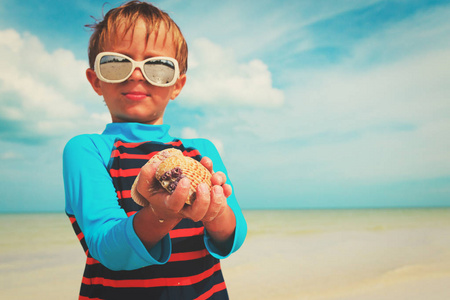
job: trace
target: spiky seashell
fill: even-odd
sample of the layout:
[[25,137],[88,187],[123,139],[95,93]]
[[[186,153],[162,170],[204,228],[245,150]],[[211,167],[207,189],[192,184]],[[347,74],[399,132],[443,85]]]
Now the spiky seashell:
[[[200,162],[192,158],[184,156],[180,150],[174,148],[170,148],[161,151],[153,156],[148,163],[153,164],[159,164],[155,176],[160,185],[160,187],[150,183],[149,190],[152,193],[157,193],[161,186],[170,193],[173,193],[178,183],[182,178],[187,177],[190,181],[191,187],[190,185],[189,195],[185,203],[191,205],[194,201],[196,197],[196,191],[198,186],[201,182],[205,182],[211,189],[211,174],[208,169],[203,166]],[[133,200],[140,205],[144,206],[148,204],[146,200],[136,192],[135,185],[134,183],[131,192]]]

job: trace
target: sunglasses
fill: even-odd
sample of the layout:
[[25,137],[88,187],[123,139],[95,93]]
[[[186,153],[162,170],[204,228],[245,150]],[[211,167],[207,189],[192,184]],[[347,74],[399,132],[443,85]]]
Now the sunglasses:
[[103,81],[109,83],[120,83],[126,81],[132,74],[136,67],[139,67],[143,75],[148,82],[155,86],[164,87],[172,86],[177,80],[179,76],[179,67],[176,59],[169,57],[154,57],[141,61],[136,61],[129,57],[120,53],[108,52],[101,52],[96,57],[94,69],[98,78]]

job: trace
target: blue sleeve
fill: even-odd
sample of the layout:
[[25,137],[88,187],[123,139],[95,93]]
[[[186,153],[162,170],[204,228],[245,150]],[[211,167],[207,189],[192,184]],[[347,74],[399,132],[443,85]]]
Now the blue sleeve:
[[128,217],[123,209],[119,206],[116,192],[110,175],[107,168],[112,146],[98,136],[82,135],[71,139],[65,147],[63,157],[63,171],[66,201],[66,212],[74,216],[84,235],[90,254],[108,268],[112,270],[131,270],[154,264],[163,264],[167,262],[171,254],[171,243],[168,235],[163,238],[149,253],[134,231],[133,223],[134,217]]
[[196,146],[202,156],[208,157],[212,160],[214,172],[222,171],[227,177],[227,184],[231,185],[233,189],[232,194],[227,199],[227,203],[235,214],[236,222],[236,227],[233,239],[228,242],[227,249],[230,250],[225,252],[222,250],[217,248],[207,232],[205,231],[204,239],[206,247],[211,254],[213,256],[219,259],[222,259],[227,257],[239,249],[242,245],[245,239],[247,232],[247,224],[236,198],[234,189],[219,153],[213,143],[205,139],[199,139]]

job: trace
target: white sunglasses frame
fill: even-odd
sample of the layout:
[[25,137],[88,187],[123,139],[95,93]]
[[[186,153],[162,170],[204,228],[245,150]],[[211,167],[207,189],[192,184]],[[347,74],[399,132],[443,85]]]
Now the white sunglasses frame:
[[[136,61],[129,57],[123,54],[114,52],[100,52],[96,57],[94,65],[94,70],[98,78],[102,81],[109,83],[120,83],[125,81],[129,79],[129,78],[137,67],[140,69],[142,74],[147,81],[151,84],[155,86],[162,87],[168,87],[174,85],[180,76],[178,61],[174,58],[161,56],[153,57],[146,59],[142,61]],[[115,80],[111,80],[107,79],[101,74],[100,69],[100,64],[101,58],[108,55],[121,57],[127,59],[132,63],[132,67],[130,73],[123,79]],[[169,61],[173,63],[175,68],[174,72],[175,72],[173,79],[169,83],[165,83],[161,84],[160,83],[152,82],[147,76],[143,70],[144,65],[149,61],[153,61],[154,60],[165,60]]]

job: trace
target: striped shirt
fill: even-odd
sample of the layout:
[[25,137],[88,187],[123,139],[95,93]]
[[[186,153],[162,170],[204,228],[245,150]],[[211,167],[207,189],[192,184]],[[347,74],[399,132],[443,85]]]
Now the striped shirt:
[[216,150],[209,141],[200,139],[186,140],[174,139],[168,133],[169,126],[163,125],[144,125],[136,123],[113,123],[108,125],[102,135],[84,135],[76,137],[67,144],[64,153],[64,176],[66,192],[66,212],[86,254],[87,259],[82,281],[79,299],[228,299],[225,283],[221,271],[220,260],[238,249],[244,241],[247,226],[233,194],[226,200],[236,215],[236,230],[230,253],[222,253],[211,241],[201,222],[184,219],[149,252],[142,244],[133,229],[132,222],[134,215],[141,207],[132,200],[130,193],[131,187],[142,166],[158,151],[168,148],[178,148],[186,155],[200,161],[202,156],[209,156],[213,161],[215,171],[226,171]]

